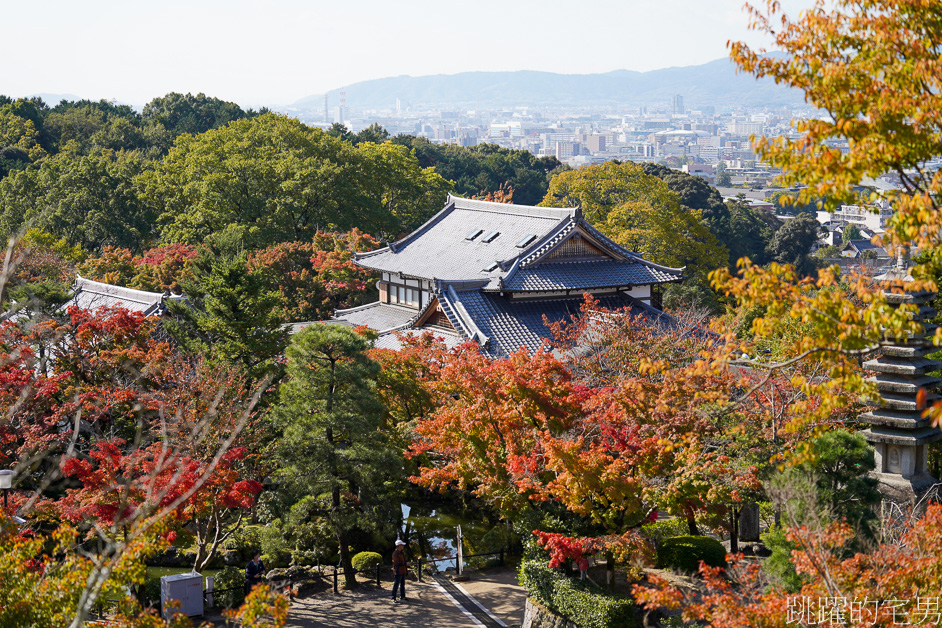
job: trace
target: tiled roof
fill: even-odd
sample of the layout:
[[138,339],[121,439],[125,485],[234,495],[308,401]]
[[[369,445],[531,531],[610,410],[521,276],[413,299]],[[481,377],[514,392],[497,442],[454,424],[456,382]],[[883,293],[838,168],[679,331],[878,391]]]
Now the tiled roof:
[[130,311],[140,312],[148,316],[162,314],[164,294],[144,291],[112,285],[87,279],[80,276],[75,280],[73,297],[63,305],[63,309],[73,306],[89,310],[94,310],[100,307],[121,307]]
[[[498,261],[513,260],[527,250],[516,245],[528,235],[538,236],[534,243],[557,228],[562,222],[571,220],[576,210],[537,207],[477,201],[452,197],[445,208],[416,231],[397,243],[374,252],[357,254],[355,260],[360,266],[427,279],[459,280],[488,279],[503,275],[506,269],[498,268],[488,273],[483,270]],[[471,241],[466,239],[467,235],[481,228],[484,232]],[[499,236],[491,242],[483,241],[489,232],[498,232]]]
[[517,291],[535,291],[582,290],[612,286],[628,286],[663,283],[677,281],[679,277],[675,274],[641,263],[607,259],[581,261],[544,263],[520,269],[510,275],[504,284],[507,289]]
[[[459,303],[470,316],[487,340],[485,350],[492,355],[499,357],[510,355],[522,347],[531,352],[538,351],[551,336],[543,320],[544,314],[550,322],[565,320],[580,313],[580,307],[584,300],[582,295],[565,298],[514,300],[496,294],[477,291],[466,291],[454,295],[444,294],[439,297],[454,307]],[[620,294],[596,296],[599,307],[613,309],[628,307],[648,318],[655,319],[666,315],[626,295]],[[458,303],[453,303],[454,296],[458,296]]]
[[412,308],[378,302],[344,310],[336,310],[332,322],[344,323],[354,327],[365,326],[380,332],[386,331],[398,328],[408,324],[419,315],[419,311]]
[[436,329],[422,328],[417,329],[411,329],[388,332],[380,335],[374,343],[374,348],[382,348],[396,350],[400,350],[403,346],[399,339],[399,334],[417,336],[427,331],[431,331],[436,337],[441,338],[449,349],[468,341],[468,340],[453,332]]

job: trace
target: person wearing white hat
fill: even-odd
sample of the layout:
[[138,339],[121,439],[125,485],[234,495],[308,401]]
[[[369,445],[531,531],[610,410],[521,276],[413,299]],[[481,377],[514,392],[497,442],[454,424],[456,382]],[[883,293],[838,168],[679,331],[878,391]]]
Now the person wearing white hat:
[[392,562],[394,574],[394,582],[392,592],[392,600],[397,603],[397,588],[399,593],[399,599],[406,601],[405,585],[405,581],[410,563],[406,561],[404,550],[405,542],[398,538],[396,542],[396,547],[392,555]]

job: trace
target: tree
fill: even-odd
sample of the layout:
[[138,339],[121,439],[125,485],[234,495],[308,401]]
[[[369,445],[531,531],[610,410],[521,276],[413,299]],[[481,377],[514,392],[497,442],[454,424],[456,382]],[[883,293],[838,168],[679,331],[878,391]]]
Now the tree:
[[294,335],[287,351],[286,382],[280,387],[273,420],[283,434],[281,454],[285,463],[282,476],[298,490],[317,501],[316,513],[324,519],[336,538],[347,587],[357,586],[349,549],[350,534],[357,528],[379,527],[395,520],[399,505],[394,492],[401,476],[401,460],[383,433],[378,430],[383,414],[383,407],[373,389],[379,366],[366,355],[371,342],[348,327],[314,324]]
[[739,195],[736,200],[731,200],[726,203],[730,210],[730,227],[728,239],[730,251],[730,268],[735,269],[738,261],[743,258],[748,258],[753,262],[761,265],[770,260],[767,252],[776,230],[779,225],[778,220],[766,212],[752,208],[745,200],[744,195]]
[[144,162],[133,154],[105,151],[91,155],[77,155],[61,153],[43,161],[39,168],[13,172],[0,182],[0,231],[8,237],[26,226],[37,227],[86,250],[98,250],[105,246],[117,246],[139,251],[151,233],[153,217],[139,201],[131,181],[146,168]]
[[137,181],[143,198],[158,212],[162,242],[198,244],[208,235],[222,230],[229,225],[238,225],[253,232],[257,248],[281,242],[311,240],[317,231],[348,231],[354,227],[365,228],[378,236],[395,237],[402,228],[400,222],[411,224],[442,204],[447,186],[432,170],[418,168],[414,158],[406,151],[386,145],[365,144],[359,149],[294,119],[269,114],[237,121],[197,136],[181,135],[166,158],[151,172],[143,174]]
[[724,162],[719,162],[716,167],[715,182],[718,187],[731,187],[732,185],[731,178],[725,167]]
[[230,228],[206,241],[191,264],[192,279],[186,279],[180,283],[187,301],[171,301],[168,307],[174,318],[165,322],[166,331],[188,351],[221,359],[225,362],[237,365],[256,377],[275,368],[274,360],[285,347],[287,332],[283,329],[276,311],[278,299],[259,272],[248,270],[248,254],[244,248],[243,230]]
[[557,174],[553,179],[542,205],[559,207],[580,206],[587,220],[620,245],[644,255],[646,259],[674,267],[689,266],[691,271],[705,276],[709,271],[727,264],[728,253],[702,223],[700,213],[681,205],[677,197],[664,182],[655,177],[645,174],[641,167],[631,163],[608,163]]
[[845,245],[852,240],[858,240],[862,239],[862,235],[860,229],[856,224],[851,223],[846,225],[845,225],[842,231],[842,241]]
[[353,252],[373,250],[379,247],[378,241],[354,228],[347,234],[317,232],[311,243],[293,242],[277,244],[251,254],[248,260],[249,269],[260,274],[269,288],[277,294],[279,299],[278,318],[285,323],[328,319],[335,309],[352,307],[368,301],[374,296],[372,282],[376,274],[353,263]]
[[399,134],[390,141],[394,144],[402,145],[412,150],[423,168],[434,167],[436,172],[449,181],[453,182],[455,191],[458,195],[468,197],[495,194],[503,187],[513,189],[515,193],[515,202],[528,205],[538,204],[545,196],[549,181],[556,172],[565,167],[554,157],[537,157],[528,151],[506,149],[493,144],[481,144],[471,147],[463,147],[452,144],[442,145],[433,144],[427,139]]
[[789,220],[775,232],[774,236],[768,245],[768,256],[779,264],[791,264],[801,276],[811,275],[815,269],[815,264],[810,257],[811,249],[823,233],[823,228],[814,216],[808,214],[801,214],[795,218]]

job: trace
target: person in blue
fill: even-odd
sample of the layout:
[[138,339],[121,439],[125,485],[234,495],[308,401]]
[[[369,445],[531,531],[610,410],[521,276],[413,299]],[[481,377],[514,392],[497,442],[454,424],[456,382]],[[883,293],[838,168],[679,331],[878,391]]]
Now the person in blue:
[[405,584],[409,564],[406,560],[404,551],[405,542],[401,540],[396,540],[396,548],[392,555],[392,562],[394,574],[394,583],[392,591],[392,601],[397,602],[397,588],[399,592],[399,600],[406,601]]
[[261,551],[255,550],[252,554],[252,559],[247,565],[245,571],[246,578],[245,589],[245,594],[248,595],[252,588],[261,582],[261,578],[266,570],[264,565],[261,560]]

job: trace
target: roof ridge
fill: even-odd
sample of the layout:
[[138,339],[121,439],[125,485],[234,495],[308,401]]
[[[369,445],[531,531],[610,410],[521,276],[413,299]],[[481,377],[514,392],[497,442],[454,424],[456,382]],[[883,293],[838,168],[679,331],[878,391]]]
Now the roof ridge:
[[565,208],[543,207],[510,203],[504,203],[459,197],[449,195],[449,199],[457,209],[476,211],[481,211],[514,215],[523,215],[536,218],[558,219],[573,215],[579,208]]
[[119,286],[89,279],[77,274],[74,286],[75,291],[85,290],[91,292],[99,291],[105,294],[125,296],[139,295],[149,297],[145,302],[155,302],[159,301],[164,297],[164,293],[158,293],[141,290],[123,286]]

